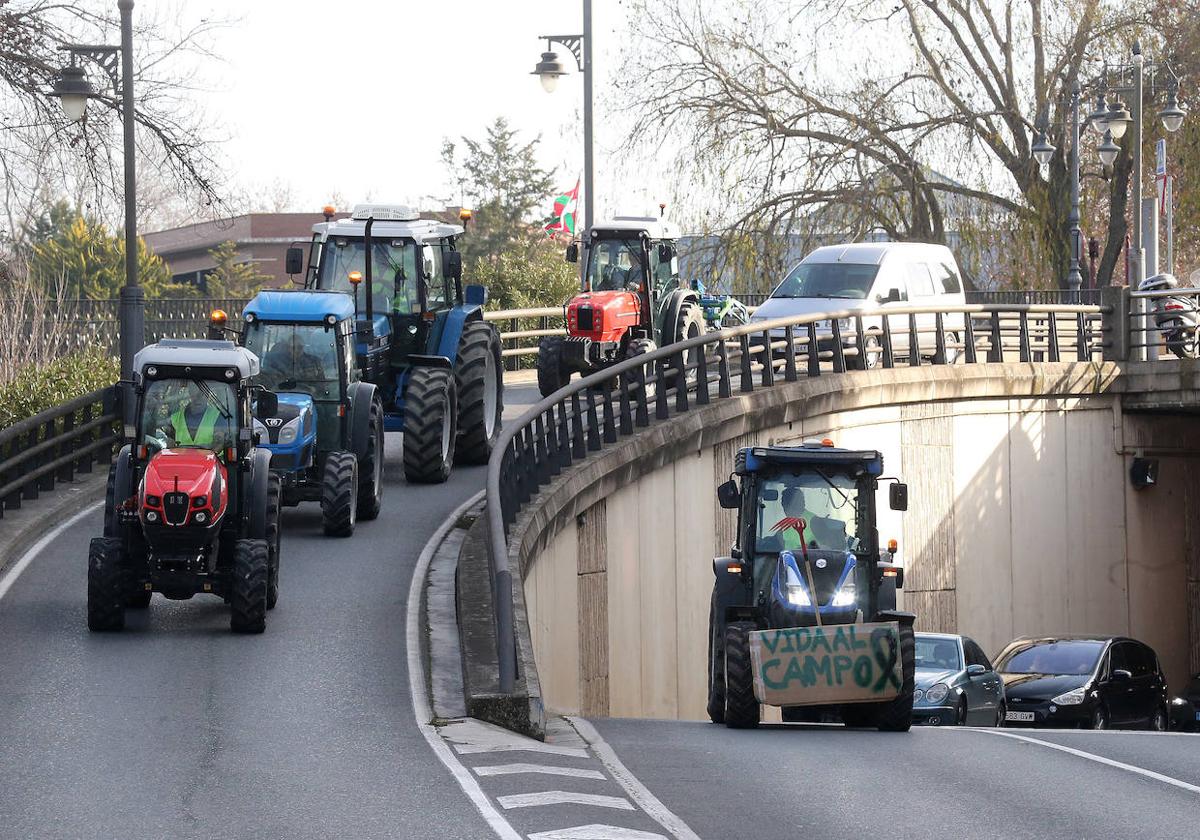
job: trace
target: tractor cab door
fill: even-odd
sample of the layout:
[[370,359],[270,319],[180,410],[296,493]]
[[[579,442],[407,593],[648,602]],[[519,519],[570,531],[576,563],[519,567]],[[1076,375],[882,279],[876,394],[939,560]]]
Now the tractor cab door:
[[[674,242],[670,240],[648,240],[647,257],[650,281],[647,285],[650,298],[650,310],[653,314],[653,323],[661,329],[673,292],[679,287],[678,276],[678,260],[674,253]],[[663,256],[670,257],[664,261]]]

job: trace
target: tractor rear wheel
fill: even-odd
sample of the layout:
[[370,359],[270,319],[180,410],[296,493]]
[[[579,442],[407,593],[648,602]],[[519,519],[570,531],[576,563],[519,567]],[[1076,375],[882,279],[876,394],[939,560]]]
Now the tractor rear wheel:
[[753,676],[749,636],[757,627],[753,622],[732,622],[727,625],[724,640],[725,704],[724,723],[728,728],[757,728],[760,716],[760,706],[753,693]]
[[710,611],[709,674],[707,712],[712,723],[723,724],[725,717],[725,705],[726,701],[725,690],[724,652],[719,643],[716,623]]
[[353,453],[338,451],[327,454],[324,466],[321,494],[321,504],[324,532],[328,536],[348,537],[353,534],[357,518],[357,503],[359,488],[357,459]]
[[280,475],[273,473],[268,478],[268,493],[265,535],[268,548],[267,608],[272,609],[276,606],[279,592],[279,581],[281,530],[280,518],[282,489]]
[[262,633],[265,629],[268,597],[269,553],[267,540],[245,539],[235,541],[230,592],[231,618],[231,630],[241,633]]
[[[651,339],[645,338],[638,338],[630,341],[625,353],[625,358],[630,359],[651,353],[655,351],[657,347]],[[656,386],[652,383],[647,383],[646,388],[646,399],[648,403],[654,400],[656,395]],[[655,371],[653,369],[643,375],[647,377],[654,375]]]
[[456,442],[457,398],[454,377],[449,369],[434,367],[417,367],[412,370],[405,397],[403,456],[406,479],[411,483],[441,483],[448,479],[454,459]]
[[565,386],[570,378],[570,372],[565,370],[563,366],[563,340],[560,336],[542,337],[539,343],[536,365],[538,386],[541,396],[546,397]]
[[122,551],[121,540],[114,538],[101,537],[91,539],[89,547],[88,571],[87,616],[89,630],[99,632],[117,631],[124,628],[125,596],[125,575],[122,566]]
[[384,450],[384,424],[382,406],[378,401],[373,400],[370,407],[368,426],[366,450],[359,464],[359,477],[357,511],[357,517],[361,520],[375,520],[381,511],[383,488]]
[[915,682],[915,640],[912,625],[901,624],[899,630],[899,654],[901,658],[902,674],[902,683],[898,697],[876,706],[875,725],[881,731],[905,732],[911,729]]
[[454,463],[472,465],[486,464],[500,432],[503,409],[503,393],[500,340],[494,326],[483,321],[475,321],[466,325],[460,339],[455,371],[458,400],[458,439]]

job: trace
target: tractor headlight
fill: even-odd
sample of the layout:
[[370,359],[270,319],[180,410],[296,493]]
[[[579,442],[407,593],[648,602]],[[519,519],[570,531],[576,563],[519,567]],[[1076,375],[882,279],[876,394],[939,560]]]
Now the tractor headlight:
[[851,579],[847,579],[837,591],[834,596],[830,606],[837,607],[846,607],[854,605],[857,599],[856,583]]
[[806,607],[811,605],[811,600],[805,588],[802,584],[789,584],[787,587],[787,595],[789,603],[794,606]]
[[160,497],[153,495],[147,495],[145,498],[145,505],[153,507],[158,507],[161,503]]
[[290,444],[295,442],[298,436],[302,417],[296,417],[291,420],[280,429],[278,440],[279,444]]
[[943,683],[938,683],[926,690],[925,694],[925,698],[927,702],[936,704],[944,701],[948,695],[950,690],[948,686]]
[[203,524],[207,522],[208,516],[206,512],[202,511],[197,511],[194,516],[195,522],[198,524]]
[[1058,705],[1078,705],[1084,703],[1086,692],[1086,687],[1080,687],[1052,698],[1051,702]]
[[158,516],[157,512],[153,511],[148,511],[146,514],[146,520],[152,523],[158,521]]

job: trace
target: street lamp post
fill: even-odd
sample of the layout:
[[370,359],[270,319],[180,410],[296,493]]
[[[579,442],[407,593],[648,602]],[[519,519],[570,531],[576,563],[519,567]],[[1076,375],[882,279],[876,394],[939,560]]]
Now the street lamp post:
[[[119,320],[120,367],[122,381],[132,382],[132,357],[144,345],[144,294],[138,279],[138,247],[136,217],[136,179],[134,133],[135,122],[132,50],[132,20],[133,0],[118,0],[122,28],[120,47],[101,45],[69,45],[60,48],[70,53],[71,63],[59,73],[50,95],[58,98],[68,119],[75,123],[85,117],[87,100],[98,96],[77,61],[82,58],[93,61],[106,72],[115,92],[120,95],[123,126],[124,164],[125,284],[120,293]],[[127,398],[124,402],[126,425],[132,421],[132,400]]]
[[[1075,296],[1082,286],[1083,279],[1080,262],[1082,244],[1080,202],[1079,107],[1081,92],[1080,85],[1076,82],[1072,87],[1070,112],[1071,144],[1069,166],[1071,181],[1071,205],[1068,218],[1070,242],[1070,260],[1066,283],[1067,289]],[[1047,136],[1047,128],[1044,123],[1031,149],[1032,154],[1043,168],[1048,166],[1056,150],[1049,142]]]
[[542,59],[536,66],[533,74],[539,76],[544,89],[549,93],[554,92],[559,77],[566,74],[567,70],[550,47],[554,43],[560,44],[570,51],[576,60],[578,70],[583,74],[584,98],[584,209],[583,224],[576,229],[585,230],[593,223],[594,197],[593,182],[593,117],[592,0],[583,0],[583,35],[558,35],[538,36],[547,41],[547,51],[542,54]]

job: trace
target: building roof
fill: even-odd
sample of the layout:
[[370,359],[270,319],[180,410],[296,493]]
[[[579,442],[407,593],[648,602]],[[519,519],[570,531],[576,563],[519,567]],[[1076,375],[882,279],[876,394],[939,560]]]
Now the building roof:
[[334,291],[298,290],[262,291],[244,307],[243,316],[252,315],[260,320],[272,322],[320,323],[329,315],[334,315],[338,322],[354,318],[355,312],[354,301],[348,293]]

